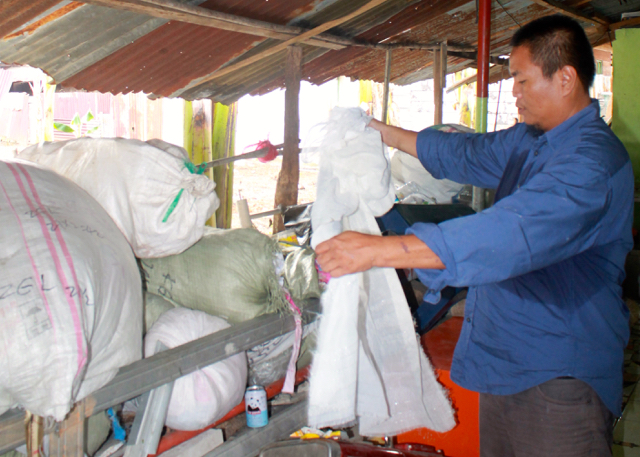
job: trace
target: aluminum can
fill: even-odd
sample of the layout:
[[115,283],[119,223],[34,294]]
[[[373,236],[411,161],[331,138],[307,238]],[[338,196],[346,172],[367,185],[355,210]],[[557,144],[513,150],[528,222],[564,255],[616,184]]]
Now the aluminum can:
[[255,428],[266,426],[268,423],[268,415],[266,391],[263,386],[249,386],[245,393],[245,402],[246,422],[248,427]]

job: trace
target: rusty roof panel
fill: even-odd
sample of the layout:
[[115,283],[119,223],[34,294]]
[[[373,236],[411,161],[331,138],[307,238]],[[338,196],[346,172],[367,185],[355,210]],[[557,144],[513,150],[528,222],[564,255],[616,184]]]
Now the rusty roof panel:
[[[281,52],[261,60],[247,68],[243,68],[224,77],[219,78],[200,84],[196,80],[189,84],[187,88],[171,95],[183,97],[188,99],[206,97],[212,97],[218,101],[224,100],[234,100],[245,93],[252,92],[260,87],[264,86],[265,74],[273,75],[268,81],[277,81],[273,88],[282,86],[283,71],[285,62],[284,57],[285,53]],[[346,22],[339,27],[342,31],[349,29],[349,33],[336,33],[337,28],[329,30],[332,33],[347,36],[353,36],[369,29],[373,26],[386,23],[388,19],[399,12],[416,3],[416,0],[390,0],[363,15]],[[303,26],[312,27],[343,16],[366,4],[368,0],[352,1],[330,2],[325,9],[317,10],[315,14],[306,15]],[[278,42],[274,40],[266,40],[261,45],[241,56],[246,58],[261,50],[273,46]],[[329,52],[324,49],[310,49],[305,55],[305,60],[309,61]],[[296,25],[301,21],[295,20]],[[256,71],[260,72],[257,78]],[[263,81],[262,85],[257,81]]]
[[5,0],[0,3],[0,37],[4,37],[13,31],[32,21],[44,13],[53,8],[63,0],[47,0],[34,2],[21,0]]
[[[193,81],[210,73],[264,41],[274,43],[274,40],[266,40],[260,37],[174,21],[171,21],[74,76],[63,82],[63,86],[93,90],[118,92],[142,91],[160,96],[172,96]],[[308,0],[268,1],[257,2],[250,0],[210,0],[199,6],[206,8],[215,7],[218,11],[255,19],[266,20],[273,23],[285,24],[295,19],[295,15],[313,8],[315,4]]]
[[118,11],[98,6],[85,5],[53,21],[47,23],[30,34],[0,41],[0,55],[3,62],[25,64],[41,68],[57,81],[62,81],[160,26],[167,21],[124,11]]
[[[0,41],[0,60],[41,67],[64,86],[104,92],[144,92],[160,96],[180,96],[188,99],[209,98],[228,103],[247,93],[263,93],[282,86],[286,52],[281,51],[222,77],[209,79],[217,69],[275,46],[280,41],[163,19],[124,11],[60,0],[4,0],[0,5],[0,30],[6,38]],[[408,42],[431,43],[446,40],[452,44],[470,46],[478,42],[474,0],[388,0],[375,8],[328,31],[336,35],[374,42]],[[369,0],[207,0],[187,0],[188,3],[239,16],[283,25],[288,24],[311,28],[354,11]],[[358,79],[382,80],[385,56],[382,50],[357,47],[334,50],[303,45],[303,78],[317,84],[342,75]],[[507,53],[509,40],[519,25],[553,12],[527,0],[493,2],[492,21],[492,53]],[[432,76],[432,53],[427,50],[394,49],[391,76],[394,83],[405,84]],[[615,21],[620,13],[640,6],[640,0],[626,0],[625,5],[618,5],[619,0],[572,1],[573,7],[606,14]],[[451,56],[448,63],[449,70],[453,71],[472,65],[471,61]],[[585,29],[593,42],[605,37],[602,30],[584,23]]]

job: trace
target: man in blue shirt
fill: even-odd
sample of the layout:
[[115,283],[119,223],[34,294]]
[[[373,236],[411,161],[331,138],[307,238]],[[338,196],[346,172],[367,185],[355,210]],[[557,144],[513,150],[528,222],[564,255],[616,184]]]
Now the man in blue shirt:
[[469,286],[463,329],[455,351],[450,377],[463,387],[480,392],[480,435],[482,456],[561,456],[610,455],[612,418],[621,413],[623,352],[628,340],[628,311],[621,297],[625,258],[632,246],[633,173],[627,152],[600,117],[598,102],[589,98],[588,89],[594,80],[595,64],[590,44],[579,23],[558,14],[540,19],[521,28],[513,37],[510,70],[514,80],[513,94],[524,122],[504,131],[486,134],[449,134],[428,129],[417,134],[372,120],[370,126],[379,130],[385,143],[417,157],[432,175],[496,190],[496,204],[478,214],[437,224],[414,224],[404,236],[382,238],[348,231],[316,247],[320,266],[334,277],[374,267],[416,268],[421,281],[429,287],[427,298],[435,302],[444,286]]

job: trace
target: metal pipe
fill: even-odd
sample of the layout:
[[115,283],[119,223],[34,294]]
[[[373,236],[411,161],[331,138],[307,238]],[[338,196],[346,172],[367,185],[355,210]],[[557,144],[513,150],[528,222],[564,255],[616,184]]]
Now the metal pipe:
[[[490,56],[491,22],[491,0],[479,0],[478,21],[478,58],[477,56],[478,67],[475,126],[478,133],[486,133],[487,129],[488,101],[489,68]],[[485,196],[485,190],[474,186],[473,191],[472,206],[475,211],[481,211],[486,207]]]

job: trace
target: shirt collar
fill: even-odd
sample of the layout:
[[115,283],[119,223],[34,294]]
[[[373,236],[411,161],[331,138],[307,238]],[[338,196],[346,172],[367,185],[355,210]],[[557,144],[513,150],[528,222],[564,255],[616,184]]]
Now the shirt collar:
[[591,99],[591,103],[586,107],[581,110],[559,125],[548,131],[543,135],[550,145],[564,139],[566,134],[572,130],[576,125],[599,119],[600,115],[600,106],[598,100],[594,99]]

